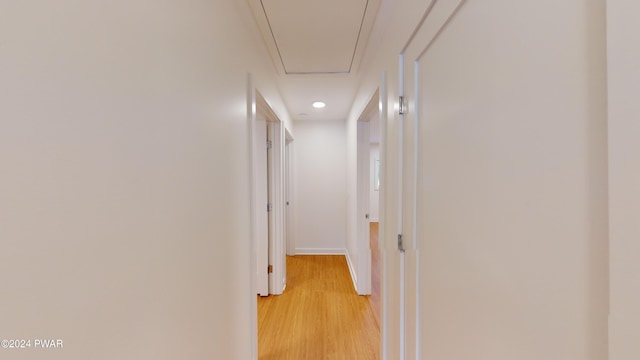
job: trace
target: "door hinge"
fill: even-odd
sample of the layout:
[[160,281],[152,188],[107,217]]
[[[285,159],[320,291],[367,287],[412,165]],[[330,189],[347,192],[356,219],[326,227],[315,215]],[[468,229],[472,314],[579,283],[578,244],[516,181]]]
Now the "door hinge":
[[406,113],[406,106],[404,96],[399,96],[399,100],[398,107],[400,116],[401,115]]
[[267,149],[271,149],[273,145],[271,140],[266,140],[266,147]]
[[273,273],[273,267],[272,265],[268,265],[268,273]]
[[405,251],[404,247],[403,236],[402,234],[398,234],[398,249],[400,252],[404,252]]
[[268,203],[267,206],[267,212],[271,212],[273,210],[273,206],[272,203]]

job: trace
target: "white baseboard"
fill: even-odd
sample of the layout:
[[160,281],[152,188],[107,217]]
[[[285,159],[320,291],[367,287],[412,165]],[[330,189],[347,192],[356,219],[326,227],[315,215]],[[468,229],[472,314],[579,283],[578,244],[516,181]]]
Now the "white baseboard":
[[346,251],[344,248],[296,248],[296,255],[345,255]]
[[355,291],[358,292],[357,279],[357,274],[348,252],[345,248],[299,248],[296,251],[296,255],[344,255],[346,259],[349,271],[351,276]]
[[345,249],[345,255],[349,270],[355,290],[358,292],[358,288],[357,275],[353,264],[349,255],[349,251]]

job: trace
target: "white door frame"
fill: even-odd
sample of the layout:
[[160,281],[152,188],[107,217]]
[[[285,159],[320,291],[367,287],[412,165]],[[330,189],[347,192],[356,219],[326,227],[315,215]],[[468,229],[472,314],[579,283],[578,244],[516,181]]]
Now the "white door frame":
[[254,160],[253,148],[254,140],[254,125],[256,117],[256,93],[252,74],[247,74],[247,102],[246,106],[247,116],[247,120],[246,127],[248,136],[247,141],[248,148],[247,153],[247,165],[249,169],[250,180],[248,183],[248,188],[250,208],[250,217],[251,235],[249,245],[250,283],[246,293],[250,300],[249,316],[252,329],[250,333],[251,359],[258,360],[258,334],[257,287],[257,265],[256,212],[254,174],[254,168],[253,164]]
[[285,195],[284,191],[285,169],[284,163],[285,137],[285,132],[284,125],[263,96],[256,90],[256,109],[259,114],[264,114],[267,120],[268,126],[268,136],[272,143],[269,157],[271,160],[269,164],[271,177],[270,188],[270,197],[271,207],[269,244],[268,249],[269,265],[271,265],[273,270],[269,275],[269,286],[268,293],[275,295],[282,294],[286,285],[285,268],[286,264],[284,236],[285,212]]
[[380,116],[380,101],[379,90],[376,89],[359,118],[357,122],[357,171],[356,230],[358,258],[358,264],[356,290],[359,295],[371,295],[371,254],[369,225],[370,219],[370,197],[371,185],[370,178],[371,174],[370,163],[370,119],[375,116]]
[[269,246],[270,231],[269,216],[267,209],[267,204],[269,200],[268,177],[267,150],[266,146],[267,136],[267,123],[265,115],[258,111],[252,124],[252,170],[252,198],[255,205],[252,209],[253,231],[253,240],[256,245],[256,292],[261,296],[268,296],[269,292],[269,276],[267,271],[269,262],[269,256],[268,252]]
[[402,107],[406,110],[404,115],[400,117],[400,173],[401,179],[399,196],[401,204],[400,222],[404,245],[401,267],[401,350],[401,359],[421,359],[420,335],[422,327],[419,320],[421,311],[420,284],[420,268],[421,262],[419,241],[417,231],[417,220],[420,190],[417,185],[424,174],[418,166],[420,162],[420,138],[421,125],[419,119],[420,113],[424,110],[421,103],[416,100],[419,96],[420,62],[431,46],[467,0],[454,0],[445,2],[433,1],[427,8],[424,15],[399,55],[399,92],[406,102]]
[[[257,131],[257,121],[260,117],[264,117],[270,125],[273,138],[272,148],[273,154],[273,178],[271,191],[273,204],[272,244],[267,245],[267,255],[273,266],[273,272],[269,275],[271,285],[268,290],[268,294],[282,294],[286,285],[286,265],[284,235],[284,216],[285,212],[284,181],[284,167],[285,131],[284,125],[265,99],[255,87],[252,74],[248,74],[247,81],[247,122],[248,136],[247,140],[248,148],[248,162],[250,178],[248,185],[251,212],[250,216],[251,236],[249,249],[250,275],[250,281],[248,292],[250,299],[250,319],[252,331],[250,335],[250,342],[252,359],[258,359],[257,304],[258,272],[258,233],[257,220],[259,211],[266,210],[266,204],[257,202],[257,185],[254,148],[259,145],[255,139]],[[268,268],[264,266],[264,272],[268,274]],[[276,281],[272,279],[282,279],[282,281]],[[259,248],[264,251],[263,247]]]
[[285,179],[284,183],[285,187],[285,233],[286,255],[295,256],[295,245],[294,222],[295,213],[294,210],[294,193],[294,174],[293,167],[294,161],[293,157],[294,153],[294,138],[286,128],[285,131]]
[[[267,118],[267,143],[270,144],[267,148],[267,168],[268,190],[267,210],[268,216],[268,245],[267,249],[268,253],[268,293],[273,295],[277,282],[274,273],[277,254],[275,241],[278,239],[280,229],[277,225],[277,221],[281,219],[280,214],[276,215],[277,207],[275,203],[278,198],[279,182],[281,179],[278,178],[277,164],[279,148],[276,139],[276,130],[272,119]],[[261,112],[260,105],[257,112]]]
[[356,217],[357,251],[358,264],[356,290],[359,295],[371,295],[371,256],[369,223],[370,217],[370,205],[369,201],[370,193],[370,126],[368,117],[364,120],[357,121],[357,188],[356,192],[357,196]]
[[[380,343],[382,360],[389,360],[398,359],[403,347],[401,308],[404,304],[400,297],[402,262],[402,254],[398,251],[397,240],[401,224],[401,202],[399,198],[401,182],[401,174],[399,160],[401,156],[401,131],[397,106],[397,89],[388,84],[395,84],[397,73],[389,74],[382,72],[377,92],[378,102],[371,100],[376,98],[375,91],[362,113],[361,117],[366,115],[373,111],[379,111],[380,131],[380,167],[379,210],[379,228],[378,245],[380,257],[381,275]],[[370,280],[371,271],[370,265],[366,272]],[[369,241],[367,237],[365,246],[369,247]]]
[[380,334],[381,360],[391,360],[397,358],[396,350],[400,348],[400,309],[401,303],[399,297],[399,254],[396,244],[397,225],[399,212],[396,203],[398,196],[395,185],[398,181],[399,171],[394,171],[394,166],[398,166],[390,156],[394,154],[398,147],[393,136],[397,127],[396,123],[397,112],[394,106],[388,106],[396,103],[397,95],[390,90],[388,74],[382,71],[378,90],[379,96],[380,146],[379,226],[378,245],[380,257],[381,304],[380,315],[381,319]]

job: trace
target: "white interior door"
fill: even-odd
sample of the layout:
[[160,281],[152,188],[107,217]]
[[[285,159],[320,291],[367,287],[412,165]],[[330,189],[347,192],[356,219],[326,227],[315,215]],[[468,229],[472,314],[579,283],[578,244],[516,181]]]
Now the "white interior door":
[[371,260],[370,237],[369,220],[370,222],[370,165],[370,124],[367,118],[366,121],[358,121],[357,138],[357,180],[358,184],[357,193],[357,200],[358,212],[357,216],[358,260],[358,271],[357,292],[361,295],[367,295],[371,294]]
[[255,164],[255,176],[256,196],[254,210],[257,214],[256,227],[257,238],[256,243],[258,284],[260,289],[266,292],[258,292],[265,296],[269,294],[281,295],[286,285],[285,229],[285,127],[263,97],[256,91],[256,101],[257,107],[254,154]]
[[[601,5],[585,0],[549,10],[540,4],[528,6],[506,0],[471,1],[457,0],[437,0],[429,9],[401,54],[401,86],[407,107],[402,119],[402,231],[405,248],[403,269],[404,339],[404,359],[525,359],[560,358],[600,359],[606,346],[597,345],[605,336],[592,329],[606,328],[606,299],[596,289],[606,289],[606,277],[595,275],[605,258],[597,249],[606,248],[606,221],[602,221],[603,188],[596,180],[607,165],[597,152],[607,148],[599,130],[606,119],[597,115],[605,102],[597,94],[604,69],[602,60],[593,60],[603,40],[590,33],[592,26],[603,26]],[[585,89],[597,92],[588,96]]]
[[404,359],[404,352],[403,318],[401,294],[402,280],[402,254],[398,249],[397,237],[401,230],[401,191],[400,187],[401,171],[400,163],[401,149],[401,133],[399,117],[397,107],[398,94],[396,85],[399,79],[397,73],[381,73],[379,92],[380,136],[380,160],[381,164],[380,175],[379,204],[379,243],[381,270],[381,359]]
[[[401,56],[402,74],[402,90],[406,109],[402,121],[403,138],[402,153],[402,230],[404,246],[404,301],[405,321],[404,326],[406,359],[420,359],[424,357],[422,336],[425,329],[424,305],[429,293],[438,287],[443,277],[437,274],[444,269],[433,265],[447,260],[438,258],[433,251],[424,254],[426,241],[434,241],[428,225],[435,214],[426,210],[434,202],[434,198],[427,199],[428,185],[427,176],[435,169],[426,162],[428,158],[433,159],[438,154],[431,154],[438,150],[430,146],[433,142],[427,131],[427,122],[431,119],[426,113],[431,109],[424,90],[428,84],[426,68],[429,64],[426,56],[431,46],[463,4],[464,0],[434,1]],[[442,311],[436,304],[430,303],[428,311],[433,314]]]
[[293,147],[292,143],[293,139],[287,131],[286,133],[285,158],[285,233],[286,255],[295,255],[295,242],[293,230],[293,193],[293,183],[292,179],[293,175],[293,170],[292,151]]
[[274,272],[274,267],[279,255],[277,251],[279,247],[277,242],[282,240],[278,236],[277,231],[279,230],[276,221],[280,220],[276,213],[278,204],[277,197],[279,192],[277,188],[279,184],[276,180],[276,157],[279,153],[277,144],[274,140],[276,135],[274,135],[276,126],[274,122],[267,122],[267,144],[266,148],[267,174],[267,208],[268,230],[267,253],[268,251],[268,271],[269,293],[281,293],[278,289],[278,284]]
[[278,295],[283,293],[286,283],[286,206],[285,202],[286,196],[286,174],[285,151],[285,131],[281,122],[276,119],[268,122],[268,140],[271,145],[268,151],[268,170],[269,192],[269,202],[271,211],[269,213],[269,263],[272,267],[272,271],[269,275],[269,290],[270,294]]
[[257,293],[262,296],[268,296],[269,292],[269,278],[268,274],[269,256],[269,233],[268,202],[268,175],[267,152],[267,123],[265,118],[258,112],[255,124],[254,139],[254,145],[253,149],[254,153],[254,183],[255,189],[256,233],[257,275]]

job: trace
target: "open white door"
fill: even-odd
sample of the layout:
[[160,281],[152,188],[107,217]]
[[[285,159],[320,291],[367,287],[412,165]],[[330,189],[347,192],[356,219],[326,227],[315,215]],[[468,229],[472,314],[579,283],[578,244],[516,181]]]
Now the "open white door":
[[256,91],[256,122],[254,152],[256,192],[255,209],[257,213],[256,229],[257,237],[256,241],[258,285],[259,293],[264,296],[271,294],[277,295],[282,294],[286,285],[285,230],[285,130],[282,123],[262,96]]
[[380,253],[381,269],[381,359],[403,359],[402,311],[401,290],[401,254],[398,250],[397,243],[397,235],[400,231],[400,168],[399,159],[401,146],[398,113],[394,105],[397,101],[398,94],[394,85],[398,80],[397,74],[381,73],[378,104],[380,119],[380,160],[381,164],[380,173],[379,204],[379,228],[378,245]]
[[358,259],[358,272],[356,290],[359,295],[367,295],[371,294],[371,251],[369,243],[370,235],[369,223],[370,217],[369,205],[370,195],[370,124],[367,118],[357,123],[357,210],[357,225]]
[[[599,96],[585,96],[585,89],[596,90],[604,59],[593,60],[591,56],[604,41],[593,37],[590,24],[602,25],[603,6],[589,1],[572,2],[556,12],[542,6],[523,7],[507,0],[472,1],[434,0],[402,52],[400,76],[405,104],[401,119],[402,231],[405,248],[402,279],[404,352],[400,359],[598,359],[606,357],[606,336],[591,329],[607,328],[606,298],[596,289],[606,289],[606,277],[602,265],[607,260],[594,249],[606,248],[606,220],[602,220],[600,204],[606,204],[605,187],[593,179],[607,179],[601,173],[607,162],[594,154],[607,149],[600,130],[606,119],[597,115],[605,103]],[[539,23],[553,31],[538,31]],[[546,49],[561,49],[562,56]]]
[[257,257],[256,261],[257,267],[257,293],[262,296],[268,296],[269,292],[268,269],[269,256],[268,247],[269,226],[268,215],[268,175],[267,152],[267,124],[266,120],[262,114],[258,113],[256,119],[254,126],[253,162],[255,197],[254,201],[255,207],[255,225],[256,249]]
[[275,163],[275,158],[274,153],[277,153],[274,142],[274,126],[272,122],[267,122],[267,138],[266,142],[267,164],[267,208],[268,230],[268,239],[267,243],[268,259],[268,283],[269,293],[273,295],[276,286],[273,271],[273,265],[275,262],[277,255],[275,251],[276,246],[275,242],[277,229],[276,222],[277,218],[275,215],[274,206],[275,204],[277,184],[275,180],[275,171],[274,167]]
[[[433,273],[438,274],[437,261],[431,256],[425,265],[420,252],[422,243],[427,240],[428,222],[435,215],[424,210],[428,204],[425,197],[426,161],[427,155],[424,150],[431,142],[425,131],[427,102],[423,95],[427,81],[425,77],[426,55],[430,47],[462,5],[465,0],[453,0],[449,1],[434,1],[433,6],[428,8],[424,17],[401,55],[402,93],[405,101],[403,105],[402,186],[402,231],[404,250],[404,278],[403,297],[405,317],[404,329],[405,339],[405,359],[422,359],[421,339],[424,323],[421,318],[422,314],[422,294],[425,289],[425,280],[436,282],[441,281],[434,277],[430,279],[420,279],[421,267],[428,265],[433,268]],[[437,304],[429,308],[430,313],[438,312]]]
[[285,244],[286,238],[286,174],[284,130],[281,123],[276,120],[269,120],[268,125],[267,137],[269,145],[267,152],[268,163],[269,213],[269,263],[271,266],[269,276],[269,293],[276,295],[282,294],[286,285],[286,248]]
[[[295,240],[293,230],[294,221],[293,220],[293,193],[294,195],[293,186],[293,163],[292,159],[293,153],[293,138],[289,132],[285,130],[285,177],[285,233],[286,255],[295,256]],[[286,279],[286,271],[285,273],[285,281]]]

